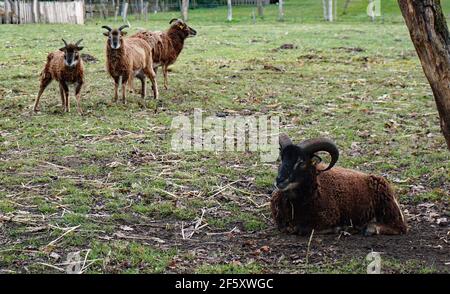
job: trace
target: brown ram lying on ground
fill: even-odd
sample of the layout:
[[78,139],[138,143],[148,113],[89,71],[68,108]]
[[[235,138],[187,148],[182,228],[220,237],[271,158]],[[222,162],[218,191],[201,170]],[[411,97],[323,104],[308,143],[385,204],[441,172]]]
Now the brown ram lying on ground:
[[82,59],[80,57],[79,52],[84,48],[79,46],[79,45],[82,40],[80,40],[74,44],[67,44],[63,38],[63,41],[65,46],[54,52],[48,54],[46,64],[44,69],[41,73],[40,88],[38,95],[35,101],[34,110],[35,112],[39,111],[39,102],[42,95],[47,86],[51,83],[52,80],[56,80],[59,82],[60,92],[63,107],[65,112],[70,112],[69,91],[68,85],[75,84],[75,92],[77,103],[77,107],[78,113],[82,113],[80,102],[80,93],[84,80],[84,67]]
[[[382,177],[362,173],[354,170],[337,167],[333,168],[339,157],[338,149],[332,141],[323,138],[307,140],[298,145],[294,145],[286,135],[280,135],[280,155],[282,160],[276,182],[277,190],[273,192],[271,203],[272,215],[279,229],[284,232],[304,235],[309,233],[313,230],[327,232],[331,232],[350,227],[362,231],[365,235],[382,234],[401,234],[406,233],[407,229],[403,214],[388,182]],[[320,158],[314,154],[321,151],[328,152],[331,156],[331,162],[328,167],[320,163]]]
[[142,38],[148,42],[152,48],[153,52],[153,66],[156,72],[158,67],[162,65],[164,77],[164,83],[165,89],[168,89],[168,83],[167,79],[168,67],[176,61],[184,46],[184,42],[186,38],[197,35],[197,32],[186,24],[182,19],[172,19],[170,22],[171,26],[167,31],[163,32],[142,31],[135,34],[132,37]]
[[156,79],[156,75],[153,69],[152,49],[146,41],[139,38],[124,38],[127,32],[121,31],[129,25],[124,25],[117,29],[112,29],[107,26],[101,27],[109,31],[103,34],[108,37],[106,45],[107,69],[112,78],[114,79],[115,87],[113,102],[116,102],[118,98],[118,87],[120,82],[122,82],[122,102],[126,104],[126,84],[132,82],[134,76],[141,80],[142,87],[141,92],[141,96],[144,100],[146,93],[146,87],[145,78],[148,77],[152,82],[154,98],[158,100],[158,89]]

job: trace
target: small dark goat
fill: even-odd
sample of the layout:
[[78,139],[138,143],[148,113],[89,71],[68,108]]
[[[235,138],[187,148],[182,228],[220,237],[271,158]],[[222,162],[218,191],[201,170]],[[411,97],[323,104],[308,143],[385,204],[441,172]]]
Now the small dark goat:
[[[309,233],[313,230],[326,232],[339,230],[341,228],[352,227],[362,232],[366,235],[381,234],[401,234],[406,233],[407,229],[403,214],[388,182],[382,177],[362,173],[354,170],[337,167],[333,168],[339,157],[339,152],[335,144],[330,139],[320,138],[307,140],[298,145],[294,145],[287,135],[280,135],[280,149],[281,163],[276,181],[277,190],[273,193],[271,201],[272,215],[279,229],[284,232],[304,235]],[[320,158],[314,153],[325,151],[331,155],[331,163],[327,166],[319,162]]]
[[40,88],[38,95],[35,101],[34,110],[35,112],[39,111],[39,101],[46,87],[50,84],[52,80],[57,80],[59,83],[60,92],[63,108],[65,112],[70,112],[69,91],[68,85],[75,84],[75,92],[77,103],[77,109],[79,114],[83,113],[80,104],[80,93],[84,80],[84,67],[82,59],[80,57],[79,52],[84,48],[79,46],[82,40],[80,40],[74,44],[68,44],[63,38],[64,46],[57,51],[48,54],[46,64],[44,69],[41,73]]
[[152,48],[153,52],[153,66],[156,72],[158,67],[162,66],[164,77],[164,85],[165,89],[168,89],[168,80],[167,82],[168,67],[176,61],[184,46],[185,39],[196,35],[197,33],[194,29],[190,27],[181,19],[173,19],[168,23],[172,25],[167,31],[163,32],[142,31],[135,34],[131,37],[137,37],[146,40]]

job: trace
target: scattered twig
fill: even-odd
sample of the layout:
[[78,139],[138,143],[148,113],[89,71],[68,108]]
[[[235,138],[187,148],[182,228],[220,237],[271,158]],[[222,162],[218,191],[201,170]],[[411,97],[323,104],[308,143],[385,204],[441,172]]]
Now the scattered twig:
[[72,227],[68,229],[60,236],[54,240],[52,241],[43,248],[49,248],[47,247],[53,246],[60,240],[65,236],[71,232],[79,228],[81,226],[79,225]]
[[306,260],[305,262],[307,266],[309,261],[310,248],[312,240],[314,233],[314,229],[313,229],[310,236],[308,243],[306,255]]

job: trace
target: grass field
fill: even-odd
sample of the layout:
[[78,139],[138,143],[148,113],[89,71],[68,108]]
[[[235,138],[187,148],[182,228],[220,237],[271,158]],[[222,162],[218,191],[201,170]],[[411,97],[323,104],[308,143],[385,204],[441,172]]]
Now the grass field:
[[[169,90],[160,89],[162,105],[158,112],[140,107],[138,95],[130,93],[128,105],[109,105],[113,92],[112,82],[105,70],[104,41],[101,25],[113,23],[101,20],[91,21],[85,26],[59,25],[1,25],[0,66],[0,272],[56,272],[65,270],[68,253],[80,251],[86,273],[208,273],[327,272],[336,273],[365,272],[367,254],[373,250],[382,252],[384,273],[449,272],[449,225],[437,220],[449,217],[450,157],[441,134],[434,100],[406,30],[394,8],[389,13],[393,22],[371,23],[356,16],[334,24],[326,24],[294,13],[295,1],[289,1],[286,22],[275,22],[275,6],[267,10],[267,18],[251,25],[250,8],[235,9],[236,21],[228,24],[218,18],[226,13],[223,8],[192,10],[190,25],[198,31],[198,37],[187,40],[185,48],[169,75]],[[365,238],[361,236],[314,236],[309,252],[306,237],[285,236],[277,232],[271,219],[268,203],[278,163],[262,163],[255,152],[175,152],[171,150],[171,120],[179,114],[192,115],[194,108],[202,108],[205,117],[219,113],[280,116],[282,129],[297,141],[321,135],[333,138],[341,150],[339,165],[386,176],[393,183],[409,221],[410,232],[407,236]],[[39,85],[38,79],[48,53],[61,47],[61,37],[73,41],[84,37],[85,52],[97,58],[99,62],[86,64],[86,84],[82,92],[83,117],[76,113],[62,114],[56,82],[49,86],[41,101],[41,113],[33,114],[32,107]],[[143,28],[162,30],[176,13],[154,15],[149,23],[132,21],[131,33]],[[202,215],[201,228],[188,240],[182,239],[182,230],[194,226]],[[273,50],[287,43],[296,44],[295,50]]]

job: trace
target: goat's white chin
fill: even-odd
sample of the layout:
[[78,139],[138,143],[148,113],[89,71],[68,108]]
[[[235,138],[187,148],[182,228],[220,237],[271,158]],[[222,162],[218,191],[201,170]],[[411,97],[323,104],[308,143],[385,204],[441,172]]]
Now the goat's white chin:
[[111,48],[115,50],[116,50],[120,48],[120,44],[117,44],[117,46],[111,45]]

